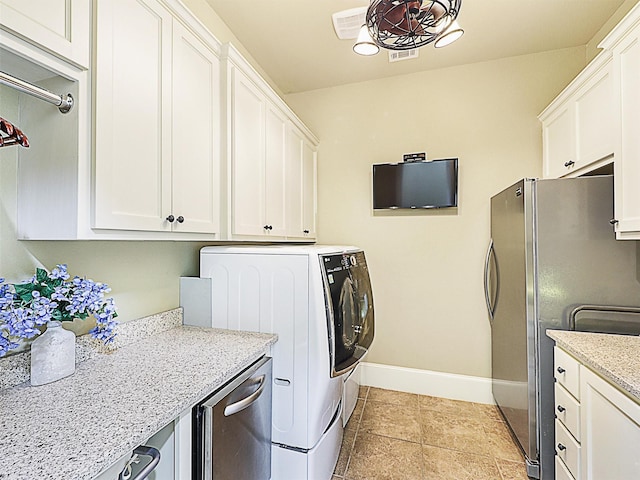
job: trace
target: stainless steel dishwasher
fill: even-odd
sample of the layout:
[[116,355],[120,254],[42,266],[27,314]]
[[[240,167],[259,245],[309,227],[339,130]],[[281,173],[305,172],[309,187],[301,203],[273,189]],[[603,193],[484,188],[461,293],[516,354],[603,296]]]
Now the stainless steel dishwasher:
[[193,408],[193,480],[269,480],[271,476],[271,398],[272,358],[263,357]]

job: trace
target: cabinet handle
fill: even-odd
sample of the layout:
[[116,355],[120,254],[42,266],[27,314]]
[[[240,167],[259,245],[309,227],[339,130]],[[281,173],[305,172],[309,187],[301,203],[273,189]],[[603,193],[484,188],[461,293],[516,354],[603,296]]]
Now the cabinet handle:
[[305,234],[309,234],[310,232],[310,231],[305,229],[304,231],[303,229],[303,233]]
[[179,223],[183,223],[185,219],[184,218],[183,216],[178,216],[177,218],[177,222]]
[[558,405],[557,408],[557,410],[561,413],[565,411],[566,409],[562,405]]
[[612,219],[608,222],[612,225],[615,225],[619,223],[620,222],[616,219]]
[[568,161],[564,163],[564,166],[568,168],[569,167],[575,164],[575,162],[573,161]]
[[168,223],[173,223],[175,219],[176,218],[172,215],[168,215],[170,216],[166,217],[166,221],[170,222]]
[[558,367],[557,370],[557,372],[561,374],[565,373],[566,370],[564,368],[560,367]]
[[562,445],[564,444],[558,443],[558,445],[557,446],[558,450],[562,451],[566,450],[566,446]]
[[266,230],[271,230],[274,228],[270,225],[265,225],[263,228]]

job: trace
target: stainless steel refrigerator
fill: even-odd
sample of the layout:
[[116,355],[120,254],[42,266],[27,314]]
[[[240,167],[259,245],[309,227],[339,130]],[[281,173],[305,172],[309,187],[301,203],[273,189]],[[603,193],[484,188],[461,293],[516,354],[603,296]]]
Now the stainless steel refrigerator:
[[611,221],[613,217],[613,180],[611,176],[595,176],[572,179],[522,180],[491,198],[491,239],[485,265],[485,291],[492,332],[492,385],[494,398],[526,457],[528,476],[545,480],[554,480],[554,436],[553,341],[544,334],[547,329],[570,329],[570,314],[577,307],[588,304],[634,306],[640,304],[640,284],[638,280],[637,248],[635,241],[616,241]]

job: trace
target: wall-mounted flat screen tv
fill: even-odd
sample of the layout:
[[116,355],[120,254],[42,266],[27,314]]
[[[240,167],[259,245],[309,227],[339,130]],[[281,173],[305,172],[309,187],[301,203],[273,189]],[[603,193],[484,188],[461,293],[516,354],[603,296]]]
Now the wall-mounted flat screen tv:
[[457,196],[458,158],[427,161],[408,162],[393,164],[373,164],[373,209],[398,209],[443,208],[457,206]]

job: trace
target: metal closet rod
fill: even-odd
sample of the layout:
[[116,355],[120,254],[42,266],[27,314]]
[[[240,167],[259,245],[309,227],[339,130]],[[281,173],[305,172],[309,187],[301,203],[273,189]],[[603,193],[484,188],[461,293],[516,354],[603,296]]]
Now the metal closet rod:
[[74,100],[71,94],[59,95],[53,93],[47,90],[17,78],[4,72],[0,71],[0,83],[37,98],[57,106],[61,113],[66,113],[70,111],[74,104]]

